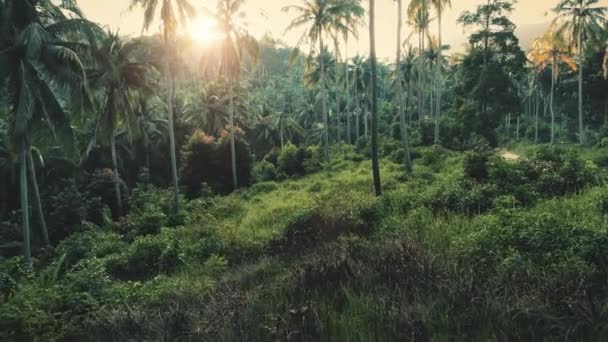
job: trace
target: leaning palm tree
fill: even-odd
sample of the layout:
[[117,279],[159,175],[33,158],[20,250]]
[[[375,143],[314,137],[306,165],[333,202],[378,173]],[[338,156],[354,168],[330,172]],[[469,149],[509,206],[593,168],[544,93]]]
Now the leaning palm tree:
[[124,41],[115,33],[109,32],[104,38],[100,45],[94,49],[95,68],[88,73],[92,85],[103,91],[95,136],[95,140],[99,138],[103,141],[110,141],[111,154],[117,210],[116,216],[120,217],[123,213],[122,196],[120,192],[120,178],[118,168],[116,145],[116,132],[119,125],[123,125],[131,137],[139,133],[138,119],[131,104],[135,91],[142,91],[151,90],[153,86],[149,73],[149,65],[136,60],[135,55],[140,45],[137,41]]
[[[2,21],[0,28],[0,34],[4,39],[0,40],[0,79],[4,81],[0,86],[0,99],[11,108],[11,115],[9,133],[14,144],[19,152],[19,176],[24,260],[29,263],[31,259],[28,177],[27,170],[34,167],[31,155],[31,147],[33,136],[43,131],[63,147],[66,154],[73,156],[76,152],[74,137],[67,108],[62,104],[64,98],[79,94],[78,98],[83,98],[82,93],[85,78],[83,64],[73,47],[85,45],[66,41],[66,37],[85,32],[94,35],[93,25],[82,18],[76,5],[71,1],[65,1],[62,8],[47,0],[7,0],[0,2],[0,17]],[[37,195],[36,202],[38,214],[42,215],[40,199]],[[73,12],[72,19],[65,14],[64,9]],[[43,230],[43,237],[48,245],[48,233]],[[30,181],[36,183],[36,179],[31,172]]]
[[405,102],[403,94],[403,75],[400,70],[402,53],[402,40],[401,36],[403,23],[402,19],[403,13],[402,0],[396,0],[398,9],[397,12],[397,46],[395,67],[396,77],[396,85],[399,105],[398,108],[400,122],[401,136],[401,140],[404,151],[404,158],[406,169],[408,173],[412,172],[412,163],[409,145],[408,127],[407,126],[405,114]]
[[282,10],[287,13],[293,11],[297,13],[297,16],[286,29],[287,32],[298,28],[307,27],[298,41],[298,43],[292,54],[292,59],[299,54],[299,47],[306,42],[310,44],[309,62],[315,52],[315,47],[318,43],[318,49],[316,52],[319,60],[320,74],[320,85],[322,96],[322,110],[324,130],[324,152],[326,160],[330,162],[329,145],[329,122],[327,109],[326,78],[326,71],[323,58],[323,52],[325,49],[324,40],[324,36],[331,35],[336,25],[343,18],[350,14],[352,10],[353,1],[328,0],[301,0],[301,5],[287,6]]
[[238,189],[238,184],[236,164],[235,129],[235,87],[239,86],[242,64],[246,52],[254,64],[257,60],[259,52],[259,47],[257,42],[236,19],[241,13],[245,0],[218,0],[216,11],[213,15],[216,19],[224,37],[221,44],[220,71],[221,74],[227,82],[229,91],[230,143],[233,185],[234,189]]
[[553,23],[557,28],[557,32],[561,34],[567,34],[573,47],[575,47],[578,53],[578,62],[579,66],[578,71],[578,100],[579,142],[581,145],[585,143],[585,137],[583,111],[583,70],[584,54],[586,46],[589,42],[598,39],[607,22],[608,7],[595,6],[599,3],[599,0],[560,0],[554,11],[557,15]]
[[573,70],[577,70],[576,62],[569,56],[570,49],[562,36],[553,31],[549,31],[542,37],[534,41],[532,49],[528,55],[528,59],[532,62],[534,66],[540,70],[545,70],[550,64],[551,68],[550,108],[551,118],[551,144],[554,144],[555,128],[554,96],[556,83],[559,76],[559,69],[560,63],[565,63]]
[[189,18],[193,16],[195,11],[189,0],[130,0],[130,9],[140,6],[144,9],[144,15],[143,30],[147,31],[155,20],[157,15],[157,10],[160,10],[160,19],[162,23],[162,36],[165,47],[164,66],[164,73],[167,80],[167,89],[168,87],[167,97],[170,151],[172,178],[174,190],[174,214],[177,215],[179,211],[179,182],[177,170],[177,161],[175,141],[174,122],[175,77],[172,74],[171,62],[175,54],[175,38],[177,31],[179,22],[183,23]]

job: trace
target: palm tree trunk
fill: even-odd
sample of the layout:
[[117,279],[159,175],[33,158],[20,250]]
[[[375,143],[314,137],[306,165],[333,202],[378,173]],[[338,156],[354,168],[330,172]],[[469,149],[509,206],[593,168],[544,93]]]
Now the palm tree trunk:
[[540,101],[540,95],[538,94],[536,95],[535,116],[535,144],[538,144],[538,139],[539,139],[538,135],[539,123]]
[[177,170],[177,163],[176,148],[174,126],[174,109],[173,105],[175,93],[175,81],[173,76],[171,73],[168,56],[166,62],[166,73],[168,85],[168,97],[167,101],[168,109],[168,118],[170,150],[171,169],[174,192],[174,215],[178,215],[179,211],[179,182]]
[[554,145],[555,129],[555,122],[554,101],[554,93],[556,76],[555,73],[556,63],[555,59],[554,59],[552,67],[551,85],[550,94],[550,102],[551,124],[551,138],[550,143]]
[[327,99],[325,79],[325,67],[323,57],[323,40],[322,33],[319,33],[319,58],[321,78],[320,80],[321,84],[322,100],[322,107],[324,127],[324,151],[326,160],[330,165],[329,140],[329,128],[327,106]]
[[235,112],[234,103],[234,84],[230,78],[229,83],[229,102],[230,124],[230,142],[231,160],[231,164],[233,183],[233,188],[236,190],[238,187],[238,182],[236,166],[236,158],[235,135],[236,132],[235,127],[235,123],[234,116]]
[[340,100],[339,81],[339,77],[340,73],[338,72],[340,68],[339,53],[338,31],[336,34],[336,38],[334,39],[335,67],[335,87],[336,99],[335,97],[336,104],[337,138],[338,148],[341,150],[342,139],[340,130],[341,120],[341,107]]
[[442,11],[438,9],[438,44],[437,67],[437,75],[436,80],[437,84],[436,105],[436,114],[435,137],[435,144],[438,144],[440,139],[440,120],[441,116],[442,94],[442,55]]
[[371,90],[372,95],[371,98],[371,143],[373,178],[374,187],[376,196],[381,196],[382,192],[379,165],[378,140],[378,130],[377,123],[378,117],[377,94],[377,65],[375,43],[375,0],[370,0],[369,7],[370,52],[371,76],[372,89]]
[[403,96],[403,83],[401,68],[401,53],[402,55],[401,46],[402,20],[402,0],[397,0],[398,4],[398,9],[397,13],[398,17],[397,32],[397,48],[396,57],[397,89],[399,104],[399,111],[401,134],[401,140],[404,151],[404,159],[407,173],[412,173],[412,163],[409,145],[408,128],[406,124],[405,111],[405,106]]
[[33,191],[35,204],[37,213],[41,227],[43,240],[46,246],[50,246],[50,243],[47,226],[42,206],[41,200],[34,163],[31,150],[30,148],[27,155],[28,161],[27,160]]
[[422,37],[423,33],[422,30],[419,33],[419,50],[418,73],[418,93],[417,91],[418,99],[418,104],[419,124],[421,124],[424,118],[423,115],[423,92],[422,88],[423,84],[423,48]]
[[579,63],[578,86],[578,101],[579,123],[579,141],[581,145],[584,145],[585,141],[584,121],[583,116],[583,66],[584,52],[582,40],[582,31],[579,31],[578,37],[579,57]]
[[281,149],[283,149],[284,145],[284,114],[281,114],[280,121],[280,137]]
[[348,58],[348,33],[345,37],[345,82],[346,104],[346,126],[347,124],[346,132],[347,138],[346,140],[348,145],[352,145],[351,122],[351,116],[350,109],[351,111],[350,94],[350,90]]
[[121,192],[120,191],[120,179],[118,171],[116,144],[115,133],[112,129],[111,135],[111,139],[110,143],[111,145],[111,152],[112,164],[114,187],[117,207],[116,218],[121,217],[123,212]]
[[31,253],[30,230],[29,203],[28,195],[27,172],[27,155],[29,148],[24,140],[23,140],[20,161],[20,200],[22,220],[22,230],[23,246],[24,262],[29,265],[31,262]]

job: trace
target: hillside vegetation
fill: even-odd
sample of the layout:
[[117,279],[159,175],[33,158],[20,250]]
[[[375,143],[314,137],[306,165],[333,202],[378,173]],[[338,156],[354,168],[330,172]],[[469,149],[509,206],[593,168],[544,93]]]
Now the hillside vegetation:
[[[36,339],[47,340],[91,339],[91,331],[97,340],[202,340],[233,341],[272,340],[325,341],[456,340],[522,340],[555,339],[599,340],[608,330],[606,250],[608,246],[608,189],[605,185],[606,172],[571,150],[541,147],[518,161],[507,161],[490,150],[462,154],[438,148],[418,149],[417,164],[411,177],[389,159],[382,160],[386,194],[380,198],[372,197],[369,163],[352,150],[324,170],[301,177],[258,182],[249,189],[226,196],[207,196],[184,202],[184,225],[169,227],[171,192],[140,184],[130,199],[131,213],[120,221],[99,226],[90,224],[35,262],[34,269],[24,269],[18,257],[1,262],[4,303],[0,308],[2,340]],[[284,150],[277,160],[287,157]]]

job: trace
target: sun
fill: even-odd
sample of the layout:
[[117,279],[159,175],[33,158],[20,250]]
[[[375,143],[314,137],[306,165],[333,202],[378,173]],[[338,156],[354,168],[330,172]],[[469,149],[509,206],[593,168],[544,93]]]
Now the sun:
[[188,28],[188,33],[191,38],[197,42],[201,44],[208,44],[221,39],[222,35],[218,32],[217,25],[216,21],[210,18],[204,18],[198,17],[190,22]]

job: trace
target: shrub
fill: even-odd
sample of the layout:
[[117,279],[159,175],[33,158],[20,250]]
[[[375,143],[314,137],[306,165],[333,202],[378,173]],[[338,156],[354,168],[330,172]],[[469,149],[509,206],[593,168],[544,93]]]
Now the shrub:
[[290,177],[296,177],[315,172],[321,168],[321,150],[316,146],[306,147],[297,147],[289,143],[280,150],[278,157],[277,171]]
[[177,240],[168,236],[167,234],[162,234],[158,235],[150,235],[136,238],[132,244],[123,253],[111,255],[105,259],[105,265],[109,273],[116,277],[123,279],[145,279],[160,273],[169,273],[175,270],[182,262],[182,258]]
[[278,177],[276,167],[271,163],[267,161],[263,160],[255,164],[252,171],[252,177],[255,182],[259,182],[276,181]]
[[[201,195],[203,182],[207,184],[216,192],[221,193],[227,193],[233,190],[232,165],[230,142],[228,134],[216,141],[213,137],[207,135],[199,130],[196,129],[184,145],[182,152],[182,159],[180,173],[181,179],[187,190],[187,196],[190,198],[195,198]],[[249,185],[251,178],[251,169],[254,162],[247,143],[240,135],[235,138],[235,150],[238,184],[245,185]]]
[[[103,169],[95,171],[87,177],[84,187],[84,191],[86,194],[86,198],[100,198],[102,203],[110,208],[115,218],[117,217],[117,212],[116,195],[114,189],[114,175],[111,169]],[[120,179],[119,184],[123,203],[128,203],[129,195],[128,188],[122,179]],[[98,207],[93,209],[98,212],[100,208]]]

